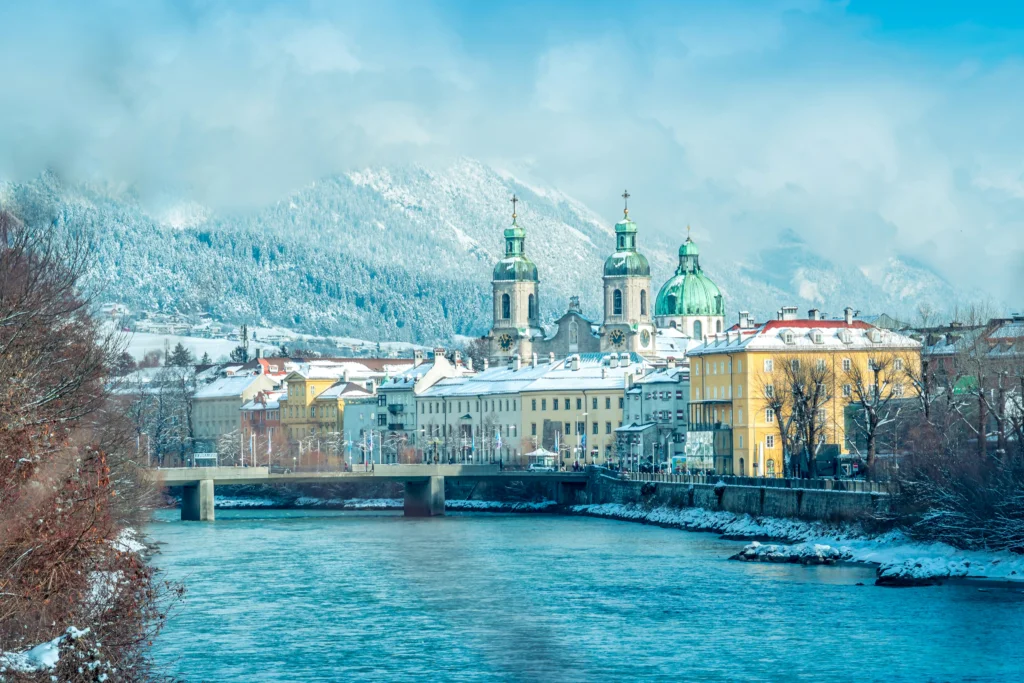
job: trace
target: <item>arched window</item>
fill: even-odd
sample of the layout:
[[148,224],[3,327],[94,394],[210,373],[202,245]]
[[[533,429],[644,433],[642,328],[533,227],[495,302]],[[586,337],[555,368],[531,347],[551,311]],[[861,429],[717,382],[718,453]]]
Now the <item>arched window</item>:
[[646,290],[641,290],[640,295],[640,315],[643,316],[647,315],[647,294]]
[[569,342],[572,346],[578,344],[578,323],[574,320],[570,323],[569,330]]
[[537,316],[535,295],[531,293],[528,299],[528,315],[531,320],[535,319]]
[[676,294],[670,294],[666,297],[667,313],[670,315],[674,315],[676,311],[677,299]]
[[775,477],[775,460],[769,459],[766,463],[766,468],[767,476],[771,477]]
[[745,468],[745,463],[744,458],[740,458],[739,461],[739,474],[740,476],[744,476],[746,475]]
[[694,321],[693,326],[693,339],[702,339],[702,325],[700,321]]
[[613,293],[613,315],[622,315],[623,310],[622,301],[622,294],[620,290],[616,289]]
[[501,301],[501,315],[502,319],[509,319],[511,316],[511,302],[509,294],[505,293],[506,294],[502,294]]
[[722,322],[723,321],[720,320],[716,321],[716,332],[721,334],[722,330]]

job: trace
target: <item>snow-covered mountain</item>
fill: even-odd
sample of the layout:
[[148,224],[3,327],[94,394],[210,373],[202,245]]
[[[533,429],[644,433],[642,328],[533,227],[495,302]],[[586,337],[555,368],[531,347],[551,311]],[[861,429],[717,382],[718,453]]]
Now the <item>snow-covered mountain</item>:
[[[66,185],[50,173],[31,183],[0,186],[0,203],[29,221],[62,227],[83,226],[94,232],[96,260],[90,281],[101,299],[121,301],[133,309],[209,313],[226,321],[279,325],[309,332],[428,343],[485,332],[490,323],[490,273],[503,248],[502,229],[510,222],[511,194],[518,194],[520,224],[527,229],[527,250],[541,272],[541,305],[544,318],[551,321],[565,310],[570,295],[580,294],[586,315],[600,319],[601,266],[612,247],[614,217],[602,217],[558,191],[534,187],[476,161],[463,160],[439,171],[413,167],[365,170],[323,179],[264,209],[246,214],[219,214],[187,201],[156,211],[145,209],[130,191]],[[846,304],[867,312],[907,313],[924,298],[940,311],[955,297],[949,284],[933,272],[893,257],[884,268],[866,269],[833,261],[811,251],[794,236],[757,249],[758,258],[741,262],[704,247],[701,263],[722,288],[730,314],[746,309],[762,317],[789,303],[838,313]],[[641,248],[650,261],[656,289],[674,270],[680,235],[646,224],[638,215]]]

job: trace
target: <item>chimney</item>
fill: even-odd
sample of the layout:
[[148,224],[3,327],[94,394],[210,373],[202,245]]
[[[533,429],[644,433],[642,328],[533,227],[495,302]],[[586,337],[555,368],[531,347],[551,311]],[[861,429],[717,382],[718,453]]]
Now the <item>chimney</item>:
[[668,369],[675,369],[676,367],[676,359],[673,357],[669,357],[667,361],[667,365]]
[[521,369],[521,359],[518,355],[514,357],[513,364],[513,370],[518,371]]
[[602,379],[606,379],[607,378],[608,368],[603,366],[602,365],[601,373],[601,377]]
[[798,310],[796,306],[786,306],[781,309],[782,316],[781,319],[784,320],[797,320],[797,310]]
[[609,368],[618,368],[619,363],[618,362],[618,354],[613,353],[608,356],[609,362]]
[[483,361],[483,370],[487,372],[489,365],[489,361],[486,357]]
[[740,311],[739,314],[739,327],[742,329],[746,329],[750,327],[750,315],[748,311]]
[[438,347],[433,350],[434,357],[443,357],[445,356],[445,352],[444,348]]
[[777,319],[779,320],[783,320],[783,314],[782,309],[778,309],[777,312]]
[[846,325],[851,325],[853,321],[853,309],[850,307],[846,307],[844,310],[844,320]]
[[574,354],[571,358],[571,371],[578,371],[580,367],[580,358],[579,354]]
[[555,353],[550,351],[549,356],[549,364],[554,364],[555,362]]
[[346,369],[343,369],[342,377],[342,381],[346,383],[350,382],[349,377],[350,377],[348,368],[344,368]]
[[468,371],[472,372],[473,370],[473,361],[472,357],[467,357],[466,362],[466,366],[468,370]]
[[507,364],[507,368],[510,370],[514,369],[514,360],[511,356],[508,360]]
[[533,353],[531,357],[531,366],[535,368],[537,366],[538,362],[538,355],[537,353]]
[[460,363],[462,359],[462,355],[461,351],[456,350],[453,355],[454,359],[454,365],[457,365],[456,366]]
[[625,377],[626,390],[631,389],[634,383],[634,377],[633,373],[627,373]]
[[817,320],[821,319],[819,309],[813,308],[808,310],[808,320]]
[[419,349],[415,349],[413,357],[413,366],[417,367],[422,364],[423,360],[423,351]]
[[631,360],[630,354],[626,352],[622,352],[619,356],[619,365],[622,367],[629,367]]

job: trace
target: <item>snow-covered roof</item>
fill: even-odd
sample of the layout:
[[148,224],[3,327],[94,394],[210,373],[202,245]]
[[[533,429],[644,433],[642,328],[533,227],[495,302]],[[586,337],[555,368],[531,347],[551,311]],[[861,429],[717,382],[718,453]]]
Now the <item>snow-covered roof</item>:
[[672,368],[660,368],[655,370],[635,379],[635,384],[639,385],[656,384],[674,384],[689,379],[689,372],[688,368],[678,367]]
[[194,398],[199,399],[240,397],[254,382],[261,381],[262,376],[256,375],[246,375],[220,378],[201,388],[195,393]]
[[763,351],[781,353],[821,351],[860,350],[876,348],[885,349],[920,349],[920,343],[908,336],[891,331],[877,328],[857,319],[848,324],[842,320],[820,320],[796,319],[792,320],[772,320],[755,328],[730,331],[709,337],[703,344],[689,351],[689,355],[693,356],[742,351]]
[[662,358],[675,358],[682,359],[687,353],[691,349],[695,348],[700,345],[700,342],[684,334],[678,329],[669,327],[665,329],[659,329],[655,339],[655,346],[656,354]]
[[351,382],[341,382],[332,386],[317,396],[315,400],[326,400],[342,398],[358,398],[369,397],[373,395],[362,386]]
[[286,391],[269,391],[261,393],[265,399],[265,403],[259,402],[255,398],[243,404],[240,410],[245,411],[268,410],[276,410],[280,408],[280,400],[286,397]]

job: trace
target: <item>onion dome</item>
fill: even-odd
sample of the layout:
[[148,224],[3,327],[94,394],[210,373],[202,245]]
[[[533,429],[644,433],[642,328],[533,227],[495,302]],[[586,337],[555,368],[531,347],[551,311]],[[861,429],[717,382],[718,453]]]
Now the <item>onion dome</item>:
[[[517,215],[514,210],[512,223],[504,232],[506,248],[505,257],[496,264],[493,271],[493,281],[530,281],[535,282],[539,280],[537,267],[525,254],[525,230],[517,224]],[[513,205],[519,200],[513,197]]]
[[704,274],[699,264],[699,251],[697,246],[688,235],[686,241],[679,247],[679,265],[675,275],[664,284],[657,297],[654,312],[655,316],[724,316],[724,302],[720,291],[713,281]]
[[[616,251],[607,258],[604,267],[604,273],[605,277],[632,276],[650,276],[650,268],[647,259],[636,250],[636,241],[637,225],[628,217],[628,206],[624,211],[624,218],[615,224],[616,242]],[[623,198],[628,199],[629,193],[624,191]]]

